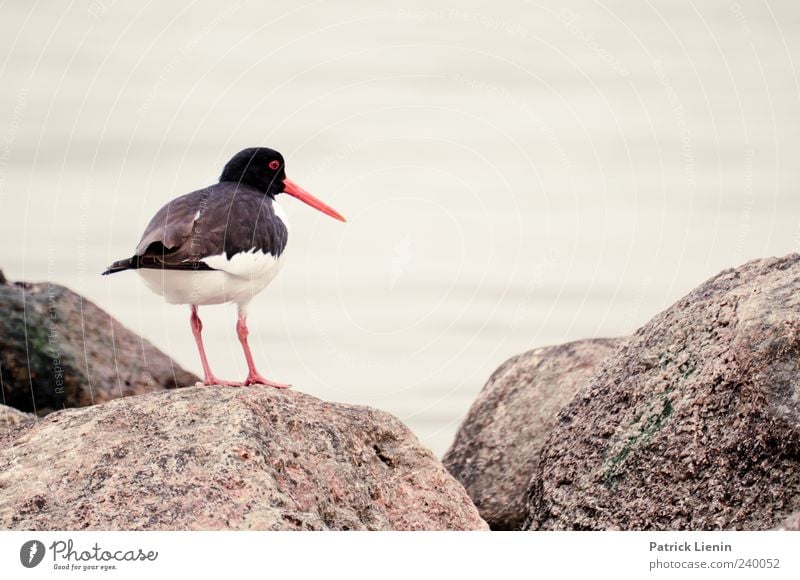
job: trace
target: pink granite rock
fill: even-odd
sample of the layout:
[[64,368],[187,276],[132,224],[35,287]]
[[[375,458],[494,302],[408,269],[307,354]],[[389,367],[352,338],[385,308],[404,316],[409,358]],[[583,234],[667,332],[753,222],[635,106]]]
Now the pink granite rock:
[[463,484],[482,516],[493,529],[502,530],[521,529],[527,514],[525,500],[527,488],[539,458],[539,453],[555,423],[559,411],[588,380],[602,362],[619,347],[623,339],[593,339],[573,342],[562,345],[536,349],[509,359],[492,375],[472,406],[443,462],[452,475]]
[[777,529],[787,531],[800,531],[800,511],[793,514],[784,520]]
[[7,433],[10,429],[36,420],[36,416],[30,413],[26,413],[4,405],[0,405],[0,435]]
[[224,530],[478,530],[488,528],[462,487],[400,421],[386,413],[365,407],[326,403],[302,393],[255,386],[238,388],[193,387],[119,399],[99,406],[55,412],[36,423],[0,438],[0,528],[16,530]]
[[560,413],[557,423],[545,445],[530,489],[528,526],[533,529],[769,530],[800,508],[800,254],[757,260],[715,276],[639,329]]

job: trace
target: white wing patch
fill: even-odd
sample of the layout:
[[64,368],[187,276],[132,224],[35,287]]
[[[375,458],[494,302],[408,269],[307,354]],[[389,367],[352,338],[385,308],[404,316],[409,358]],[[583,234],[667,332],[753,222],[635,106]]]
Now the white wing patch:
[[[225,253],[199,258],[214,270],[181,270],[141,269],[137,270],[145,283],[152,291],[165,297],[169,303],[203,305],[233,302],[244,308],[256,294],[262,291],[279,272],[285,259],[286,251],[282,252],[277,258],[254,247],[248,251],[235,254],[229,260]],[[288,220],[283,210],[277,203],[273,203],[275,215],[288,228]],[[195,222],[202,216],[199,210],[193,218]]]
[[258,252],[255,247],[247,252],[242,252],[234,254],[229,260],[225,252],[218,255],[210,256],[201,259],[202,261],[215,270],[220,270],[230,275],[248,279],[259,278],[269,275],[271,270],[275,269],[278,261],[275,257],[270,254],[259,251]]

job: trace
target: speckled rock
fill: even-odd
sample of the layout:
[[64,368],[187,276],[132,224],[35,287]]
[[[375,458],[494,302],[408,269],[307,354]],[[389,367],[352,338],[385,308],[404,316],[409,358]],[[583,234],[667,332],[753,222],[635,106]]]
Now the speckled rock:
[[800,256],[794,254],[786,257],[757,260],[717,275],[642,327],[598,372],[559,415],[558,422],[541,453],[541,459],[529,490],[529,527],[535,529],[771,530],[800,506]]
[[121,399],[103,405],[55,412],[31,426],[0,438],[0,529],[24,530],[81,529],[108,530],[333,530],[356,529],[387,530],[475,530],[488,528],[462,487],[404,425],[389,414],[365,407],[327,403],[300,393],[256,386],[239,388],[192,387]]
[[503,530],[521,529],[527,514],[525,502],[526,491],[539,457],[539,453],[554,424],[559,411],[589,379],[600,363],[620,346],[622,339],[593,339],[536,349],[509,359],[492,375],[472,406],[443,461],[449,472],[463,484],[482,516],[492,529]]
[[781,524],[777,529],[787,531],[800,531],[800,511],[793,514],[784,520]]
[[0,434],[5,434],[9,429],[35,420],[36,416],[32,414],[19,411],[19,410],[4,405],[0,405]]
[[25,411],[43,415],[57,409],[86,406],[129,395],[145,393],[195,383],[199,378],[185,370],[147,341],[125,328],[108,314],[86,299],[62,286],[45,283],[0,283],[0,372],[6,405]]

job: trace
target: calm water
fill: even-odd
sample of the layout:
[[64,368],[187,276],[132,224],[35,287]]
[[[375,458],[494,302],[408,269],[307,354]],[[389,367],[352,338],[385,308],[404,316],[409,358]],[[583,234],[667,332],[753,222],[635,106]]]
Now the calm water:
[[[281,201],[291,222],[289,261],[280,276],[251,306],[252,343],[266,375],[325,399],[376,406],[397,415],[440,455],[487,377],[505,358],[532,347],[586,337],[627,334],[718,270],[760,256],[785,254],[800,248],[800,204],[797,156],[800,145],[800,87],[793,63],[800,63],[800,9],[796,2],[458,2],[431,9],[428,2],[311,2],[300,5],[200,1],[180,8],[97,0],[60,5],[7,2],[0,9],[0,208],[3,238],[0,265],[9,279],[56,280],[86,295],[192,370],[200,371],[185,308],[165,305],[130,272],[105,279],[97,274],[112,260],[130,255],[152,213],[170,198],[213,182],[227,159],[242,147],[267,144],[285,153],[289,176],[344,213],[350,221],[342,225],[290,199]],[[246,370],[234,332],[235,310],[228,306],[203,308],[212,365],[222,377],[242,377]]]

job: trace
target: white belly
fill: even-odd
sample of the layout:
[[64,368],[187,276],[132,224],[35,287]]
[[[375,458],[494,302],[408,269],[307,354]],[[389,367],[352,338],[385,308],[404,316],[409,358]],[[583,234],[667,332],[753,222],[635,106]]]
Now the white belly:
[[235,255],[229,260],[224,254],[207,257],[202,260],[215,270],[177,270],[141,269],[137,270],[149,289],[165,298],[169,303],[178,304],[208,305],[231,302],[244,306],[270,283],[282,267],[284,253],[276,259],[269,254],[252,251]]

